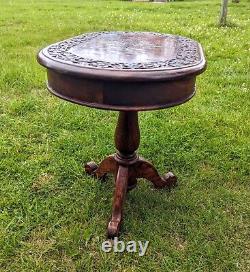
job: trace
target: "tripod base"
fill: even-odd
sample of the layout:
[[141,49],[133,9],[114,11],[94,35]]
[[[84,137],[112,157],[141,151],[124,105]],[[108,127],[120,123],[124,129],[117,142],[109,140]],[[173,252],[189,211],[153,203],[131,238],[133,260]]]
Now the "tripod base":
[[169,189],[173,187],[177,184],[177,178],[173,173],[169,172],[161,177],[155,167],[149,162],[144,159],[139,157],[129,158],[123,158],[117,154],[109,156],[102,161],[99,166],[95,162],[90,162],[85,165],[85,170],[87,174],[92,175],[100,179],[105,179],[106,175],[110,173],[114,174],[115,178],[115,189],[114,193],[113,202],[112,214],[111,219],[108,225],[107,234],[108,238],[113,238],[118,236],[120,229],[122,218],[123,205],[127,191],[128,191],[136,187],[138,178],[144,178],[148,180],[152,183],[155,188],[167,188]]

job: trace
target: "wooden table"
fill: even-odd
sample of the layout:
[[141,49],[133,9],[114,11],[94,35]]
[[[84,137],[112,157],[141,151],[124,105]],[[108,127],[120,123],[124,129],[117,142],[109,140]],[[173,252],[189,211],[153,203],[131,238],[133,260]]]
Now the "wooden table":
[[[108,173],[113,173],[115,177],[115,187],[113,201],[112,217],[108,225],[107,235],[110,239],[118,235],[122,219],[122,211],[126,192],[137,186],[137,178],[144,178],[152,182],[155,188],[170,188],[178,183],[176,177],[170,172],[162,176],[159,175],[155,167],[149,162],[137,155],[136,151],[139,147],[140,137],[138,122],[138,111],[153,110],[176,106],[189,100],[195,94],[195,84],[196,76],[205,70],[206,62],[200,44],[188,38],[172,35],[147,32],[99,32],[95,33],[88,33],[53,44],[40,51],[38,55],[38,62],[47,68],[48,80],[47,84],[49,91],[60,98],[82,105],[102,109],[119,111],[119,116],[115,134],[115,145],[117,150],[116,154],[108,156],[98,165],[93,162],[89,162],[85,166],[86,173],[102,179]],[[105,124],[95,124],[96,126],[101,125],[105,127]]]

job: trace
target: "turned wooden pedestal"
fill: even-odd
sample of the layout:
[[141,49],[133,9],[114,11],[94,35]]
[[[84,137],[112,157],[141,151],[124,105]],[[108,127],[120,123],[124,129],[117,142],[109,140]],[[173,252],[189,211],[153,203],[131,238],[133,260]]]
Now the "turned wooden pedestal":
[[175,185],[176,185],[177,181],[176,177],[170,172],[161,177],[153,165],[149,162],[137,155],[136,150],[138,149],[140,141],[140,134],[138,122],[138,112],[120,112],[115,134],[115,143],[117,150],[116,154],[108,156],[101,162],[99,166],[94,162],[90,162],[85,165],[85,171],[89,174],[101,179],[105,178],[106,174],[111,173],[115,175],[115,188],[113,202],[112,216],[108,226],[108,230],[107,232],[109,239],[118,235],[122,219],[122,214],[123,204],[127,191],[136,187],[137,183],[137,178],[144,178],[152,182],[155,188],[163,188],[165,187],[170,188]]
[[138,178],[144,178],[152,182],[156,188],[170,188],[176,184],[177,178],[170,172],[162,176],[159,175],[155,167],[149,162],[138,156],[136,152],[139,146],[140,134],[138,123],[138,111],[162,109],[182,104],[192,98],[195,93],[195,84],[196,76],[205,70],[206,64],[202,49],[200,44],[188,38],[174,35],[146,32],[98,32],[96,33],[88,33],[53,44],[40,51],[38,55],[38,62],[47,68],[48,81],[47,86],[49,91],[60,98],[85,106],[96,108],[119,111],[119,117],[115,134],[116,154],[108,156],[98,165],[93,162],[86,163],[85,168],[87,173],[101,179],[105,178],[106,174],[111,173],[115,176],[115,186],[111,219],[108,225],[108,237],[112,238],[118,235],[121,225],[123,204],[127,191],[136,187]]

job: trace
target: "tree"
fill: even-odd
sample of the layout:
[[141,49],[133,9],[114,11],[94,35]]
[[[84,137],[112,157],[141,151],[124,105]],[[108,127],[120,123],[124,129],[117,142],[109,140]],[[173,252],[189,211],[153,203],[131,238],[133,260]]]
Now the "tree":
[[219,25],[221,26],[225,26],[227,23],[227,14],[228,0],[220,0],[222,1],[221,4],[221,11],[219,21]]

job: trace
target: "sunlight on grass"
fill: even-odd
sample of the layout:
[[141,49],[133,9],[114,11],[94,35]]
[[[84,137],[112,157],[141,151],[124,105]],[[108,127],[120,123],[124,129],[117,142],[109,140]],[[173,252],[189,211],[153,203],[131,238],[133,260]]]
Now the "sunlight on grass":
[[[249,100],[249,66],[250,6],[248,1],[244,0],[237,4],[229,2],[229,27],[221,28],[217,26],[220,3],[214,0],[169,2],[165,4],[139,3],[124,1],[83,1],[77,0],[47,1],[0,1],[0,181],[0,271],[249,271],[248,229],[249,225]],[[172,169],[179,178],[179,186],[171,192],[152,190],[149,184],[141,180],[138,189],[129,193],[125,207],[125,217],[121,239],[126,240],[150,240],[149,249],[144,257],[131,254],[106,254],[101,251],[101,244],[105,239],[105,227],[110,215],[113,183],[111,179],[106,183],[100,183],[83,173],[82,164],[93,159],[98,161],[114,151],[113,136],[117,113],[86,108],[68,103],[51,96],[45,88],[46,73],[36,62],[36,54],[39,49],[51,43],[86,32],[103,30],[154,31],[184,35],[199,41],[204,46],[209,68],[197,81],[197,95],[188,103],[182,106],[160,111],[140,113],[141,139],[140,154],[155,163],[161,172]]]

